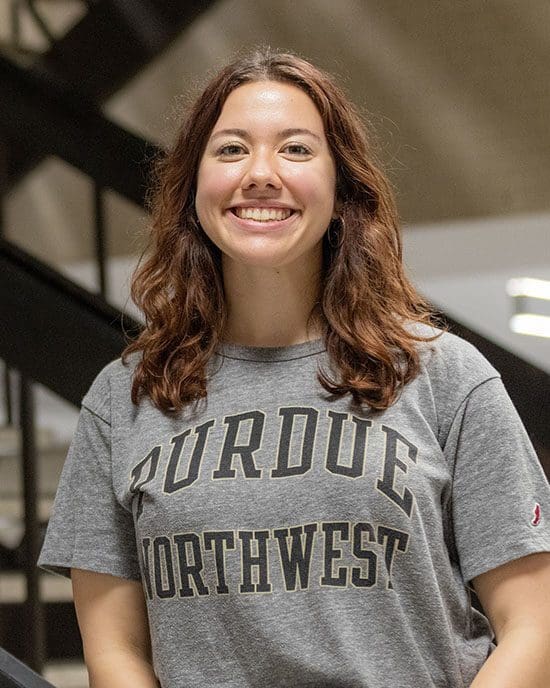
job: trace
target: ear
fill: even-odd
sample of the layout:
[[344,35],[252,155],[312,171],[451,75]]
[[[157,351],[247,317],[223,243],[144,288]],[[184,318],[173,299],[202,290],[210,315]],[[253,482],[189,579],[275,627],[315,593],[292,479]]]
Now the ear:
[[332,215],[332,219],[336,219],[339,217],[342,206],[342,205],[341,201],[337,198],[336,198],[334,206],[334,210]]

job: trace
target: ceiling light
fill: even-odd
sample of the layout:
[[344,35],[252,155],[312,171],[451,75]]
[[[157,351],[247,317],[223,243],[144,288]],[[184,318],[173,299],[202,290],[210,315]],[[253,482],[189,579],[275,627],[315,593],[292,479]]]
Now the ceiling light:
[[508,280],[506,287],[508,294],[512,296],[526,296],[541,299],[550,300],[550,281],[531,278],[513,278]]
[[550,337],[550,317],[533,314],[518,314],[511,317],[510,322],[510,327],[512,331],[519,334],[523,334],[544,337]]
[[506,292],[512,297],[513,313],[509,323],[511,329],[514,333],[543,337],[550,337],[550,281],[530,278],[514,278],[507,281]]

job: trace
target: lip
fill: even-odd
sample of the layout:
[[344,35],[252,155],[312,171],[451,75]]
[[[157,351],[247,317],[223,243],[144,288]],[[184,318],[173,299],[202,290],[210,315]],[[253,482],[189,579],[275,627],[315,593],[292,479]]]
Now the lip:
[[259,200],[246,202],[244,201],[233,205],[228,209],[237,208],[271,208],[288,209],[294,211],[298,210],[292,206],[272,200],[267,199],[263,201]]
[[[240,218],[229,208],[226,213],[230,218],[231,222],[240,228],[249,231],[273,231],[286,228],[293,223],[296,218],[300,216],[300,212],[295,210],[289,217],[283,220],[256,221],[251,219],[244,219]],[[234,207],[260,207],[258,206],[242,205],[244,206],[231,206]],[[272,205],[270,206],[262,206],[265,207],[276,207]],[[289,207],[287,206],[276,206],[279,207]]]

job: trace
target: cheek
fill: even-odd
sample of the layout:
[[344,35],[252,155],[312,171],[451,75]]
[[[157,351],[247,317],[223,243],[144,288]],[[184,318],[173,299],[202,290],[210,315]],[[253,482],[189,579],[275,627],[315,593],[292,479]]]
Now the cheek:
[[330,207],[334,200],[336,180],[334,172],[331,168],[324,169],[311,170],[306,174],[298,170],[286,177],[286,181],[298,198],[307,204],[313,205]]
[[236,183],[240,177],[240,173],[236,166],[230,165],[213,168],[206,167],[199,171],[197,179],[197,204],[201,205],[214,203],[218,201],[226,200],[232,196]]

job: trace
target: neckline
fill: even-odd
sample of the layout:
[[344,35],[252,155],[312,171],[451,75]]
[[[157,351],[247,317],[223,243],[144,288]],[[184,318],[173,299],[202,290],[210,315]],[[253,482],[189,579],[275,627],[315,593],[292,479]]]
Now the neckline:
[[306,357],[322,352],[326,350],[324,339],[322,337],[315,339],[300,343],[284,346],[272,346],[264,347],[254,346],[225,342],[221,342],[215,352],[224,357],[233,359],[266,362],[287,361]]

